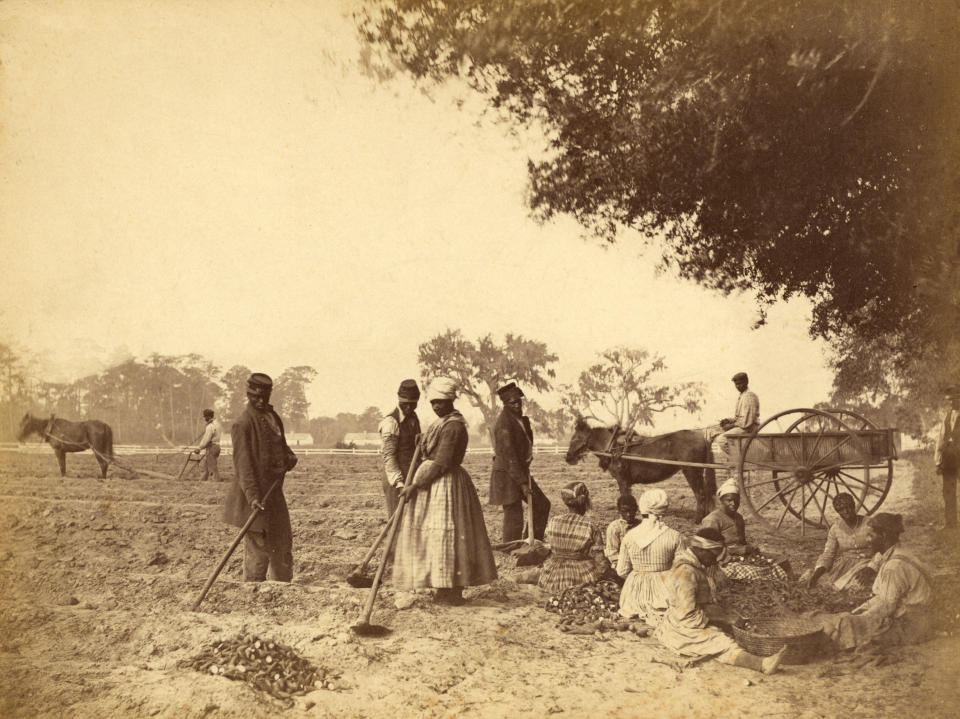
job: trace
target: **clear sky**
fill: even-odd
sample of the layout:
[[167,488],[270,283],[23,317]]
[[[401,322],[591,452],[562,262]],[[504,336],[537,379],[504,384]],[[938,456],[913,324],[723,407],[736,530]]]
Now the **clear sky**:
[[416,345],[449,327],[473,336],[514,332],[543,341],[560,356],[558,379],[571,383],[605,346],[640,346],[665,355],[672,379],[704,381],[708,391],[702,415],[665,417],[659,428],[707,424],[732,412],[735,396],[730,375],[744,369],[761,398],[761,416],[826,399],[830,383],[823,345],[807,337],[808,306],[799,301],[776,307],[766,328],[750,330],[757,315],[751,296],[723,296],[654,272],[656,257],[635,241],[604,249],[568,220],[541,226],[531,220],[524,202],[527,158],[542,151],[534,139],[478,117],[478,106],[462,88],[450,86],[426,94],[402,80],[380,85],[360,72],[348,3],[279,0],[267,3],[229,1],[122,3],[107,0],[7,1],[0,4],[0,233],[6,275],[0,289],[0,338],[39,356],[48,377],[70,380],[129,355],[199,353],[224,366],[241,364],[276,375],[287,366],[309,364],[320,373],[309,394],[313,416],[391,404],[400,378],[417,375]]

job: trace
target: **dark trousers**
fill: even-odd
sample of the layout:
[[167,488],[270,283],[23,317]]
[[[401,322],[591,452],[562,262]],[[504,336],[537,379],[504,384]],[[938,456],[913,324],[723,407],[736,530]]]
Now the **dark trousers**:
[[[503,505],[502,541],[507,542],[523,538],[525,524],[524,507],[524,502],[521,500],[514,503]],[[551,504],[537,484],[534,481],[532,494],[533,500],[533,517],[534,537],[543,541]]]
[[221,449],[220,445],[211,444],[207,447],[203,473],[200,481],[206,481],[212,475],[213,481],[221,481],[218,466],[218,459]]
[[944,470],[942,474],[943,482],[942,492],[944,501],[944,510],[945,526],[949,528],[956,528],[957,524],[957,482],[958,474],[957,470],[949,471]]
[[384,472],[381,478],[381,482],[386,502],[387,514],[388,519],[392,516],[398,504],[399,498],[399,491],[391,485]]
[[265,532],[248,531],[245,536],[243,570],[243,580],[259,582],[266,580],[269,568],[269,579],[279,581],[288,582],[292,580],[293,568],[292,547],[285,547],[279,550],[271,551],[267,544]]

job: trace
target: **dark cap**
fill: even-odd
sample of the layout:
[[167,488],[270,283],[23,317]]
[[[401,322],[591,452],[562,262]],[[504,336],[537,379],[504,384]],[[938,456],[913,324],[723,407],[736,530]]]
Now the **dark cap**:
[[891,535],[898,537],[903,533],[904,529],[902,515],[890,513],[878,513],[868,519],[868,525],[875,531],[882,534]]
[[416,382],[414,379],[405,379],[400,384],[398,391],[398,399],[403,402],[418,402],[420,395],[420,391]]
[[212,419],[214,416],[214,411],[211,409],[204,409],[202,413],[204,418],[208,419]]
[[254,373],[247,379],[247,392],[255,394],[268,394],[272,391],[273,383],[271,379],[268,375],[261,373]]
[[741,380],[748,381],[748,375],[744,372],[737,372],[731,379],[735,382]]
[[521,398],[525,396],[521,389],[517,385],[515,382],[511,382],[497,389],[497,393],[502,402],[506,402]]
[[947,398],[951,398],[960,397],[960,387],[955,385],[951,385],[944,389],[944,394]]

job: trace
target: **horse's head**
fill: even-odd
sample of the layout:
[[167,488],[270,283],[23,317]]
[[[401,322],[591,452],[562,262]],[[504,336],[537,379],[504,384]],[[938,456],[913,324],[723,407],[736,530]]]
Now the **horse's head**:
[[22,442],[32,434],[37,433],[42,435],[44,424],[43,420],[35,419],[29,412],[21,419],[18,437],[18,441]]
[[590,437],[593,428],[590,426],[586,419],[579,415],[577,415],[573,434],[565,458],[566,462],[570,464],[575,464],[581,460],[590,449]]

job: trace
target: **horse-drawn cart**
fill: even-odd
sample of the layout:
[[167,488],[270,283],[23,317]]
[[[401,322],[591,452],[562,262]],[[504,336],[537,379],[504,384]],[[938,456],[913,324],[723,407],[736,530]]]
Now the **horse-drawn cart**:
[[[703,470],[711,469],[736,475],[744,507],[757,519],[776,528],[798,524],[802,533],[807,526],[825,527],[827,508],[833,498],[842,493],[854,495],[858,511],[872,515],[884,501],[892,484],[893,461],[899,455],[900,437],[898,430],[880,428],[861,415],[845,410],[823,410],[802,408],[783,411],[766,420],[752,433],[728,436],[729,465],[709,461],[709,440],[698,431],[685,430],[651,438],[621,433],[620,427],[598,428],[578,421],[566,460],[576,462],[588,451],[607,460],[606,468],[617,478],[622,494],[633,484],[662,481],[682,468],[698,501],[698,519],[703,516],[707,496]],[[651,469],[640,471],[629,466],[637,464]]]
[[841,492],[853,495],[861,512],[871,514],[879,508],[890,490],[893,474],[893,461],[898,455],[901,437],[896,429],[880,428],[862,416],[846,410],[821,410],[800,408],[784,411],[764,421],[753,433],[729,436],[732,463],[735,468],[744,506],[758,519],[780,529],[785,523],[798,524],[802,531],[807,526],[824,527],[828,503]]

